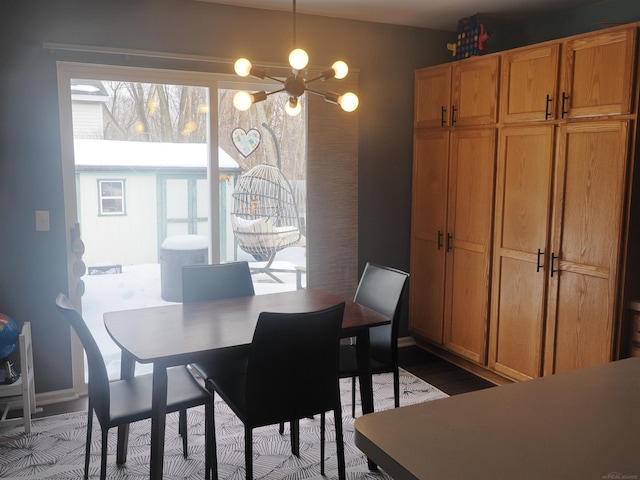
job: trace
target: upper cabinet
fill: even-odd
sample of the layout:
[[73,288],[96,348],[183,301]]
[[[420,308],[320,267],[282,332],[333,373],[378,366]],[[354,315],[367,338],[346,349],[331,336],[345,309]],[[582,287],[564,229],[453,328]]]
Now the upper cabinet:
[[[564,42],[549,42],[544,44],[507,51],[502,54],[500,102],[500,121],[504,123],[525,122],[611,115],[628,114],[632,112],[633,84],[635,69],[636,27],[570,38]],[[558,89],[558,77],[562,78]]]
[[446,64],[440,66],[421,69],[416,72],[415,81],[415,105],[414,124],[415,128],[427,128],[449,126],[449,121],[451,94],[451,64]]
[[459,126],[492,125],[497,121],[499,56],[495,55],[484,56],[458,62],[453,65],[452,80],[452,100],[450,120],[452,126]]
[[558,69],[560,53],[560,43],[543,45],[508,51],[503,54],[501,71],[500,118],[501,122],[520,122],[543,121],[556,118],[556,111],[558,83]]
[[559,100],[559,118],[570,118],[622,114],[627,114],[632,112],[633,79],[635,72],[636,26],[629,28],[569,39],[565,42],[561,73],[561,92]]
[[454,63],[421,69],[416,72],[415,87],[415,128],[426,128],[460,126],[491,125],[497,121],[499,55],[489,55],[485,57],[477,57]]

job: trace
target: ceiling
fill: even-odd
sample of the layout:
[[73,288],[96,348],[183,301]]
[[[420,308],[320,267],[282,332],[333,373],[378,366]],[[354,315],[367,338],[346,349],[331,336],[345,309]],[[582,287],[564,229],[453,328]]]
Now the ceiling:
[[[297,13],[318,15],[375,22],[451,31],[455,31],[458,19],[476,14],[483,14],[505,18],[522,18],[523,15],[548,14],[564,9],[597,3],[601,0],[296,0]],[[201,0],[215,3],[272,10],[293,11],[293,0]]]

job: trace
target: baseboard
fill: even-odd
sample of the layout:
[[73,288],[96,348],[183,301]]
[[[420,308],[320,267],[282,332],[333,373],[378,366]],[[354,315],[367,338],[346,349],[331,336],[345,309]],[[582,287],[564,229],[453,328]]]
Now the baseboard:
[[36,395],[36,405],[38,406],[49,405],[64,402],[75,400],[81,397],[72,389],[64,389],[66,390],[61,390],[41,393]]
[[415,346],[416,342],[414,338],[410,336],[407,336],[403,337],[399,337],[398,340],[398,348],[408,347],[411,346]]
[[414,341],[417,346],[447,361],[452,364],[457,366],[475,375],[496,385],[505,385],[513,383],[515,382],[510,379],[491,371],[486,368],[464,359],[450,352],[424,341],[418,339]]

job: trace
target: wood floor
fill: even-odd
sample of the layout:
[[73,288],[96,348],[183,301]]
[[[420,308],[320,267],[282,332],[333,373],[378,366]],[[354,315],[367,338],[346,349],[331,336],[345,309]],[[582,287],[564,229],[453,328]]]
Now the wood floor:
[[[449,395],[455,395],[491,387],[493,384],[434,355],[417,346],[408,346],[399,349],[399,363],[401,367],[441,390]],[[35,415],[36,418],[46,416],[79,411],[87,411],[87,399],[84,397],[73,401],[43,406],[42,411]],[[15,414],[21,414],[20,410]]]

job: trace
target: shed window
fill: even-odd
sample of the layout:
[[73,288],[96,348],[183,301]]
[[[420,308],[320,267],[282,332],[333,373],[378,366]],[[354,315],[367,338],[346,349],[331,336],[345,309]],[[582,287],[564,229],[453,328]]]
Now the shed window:
[[124,180],[98,180],[99,206],[99,215],[125,215],[125,189]]

